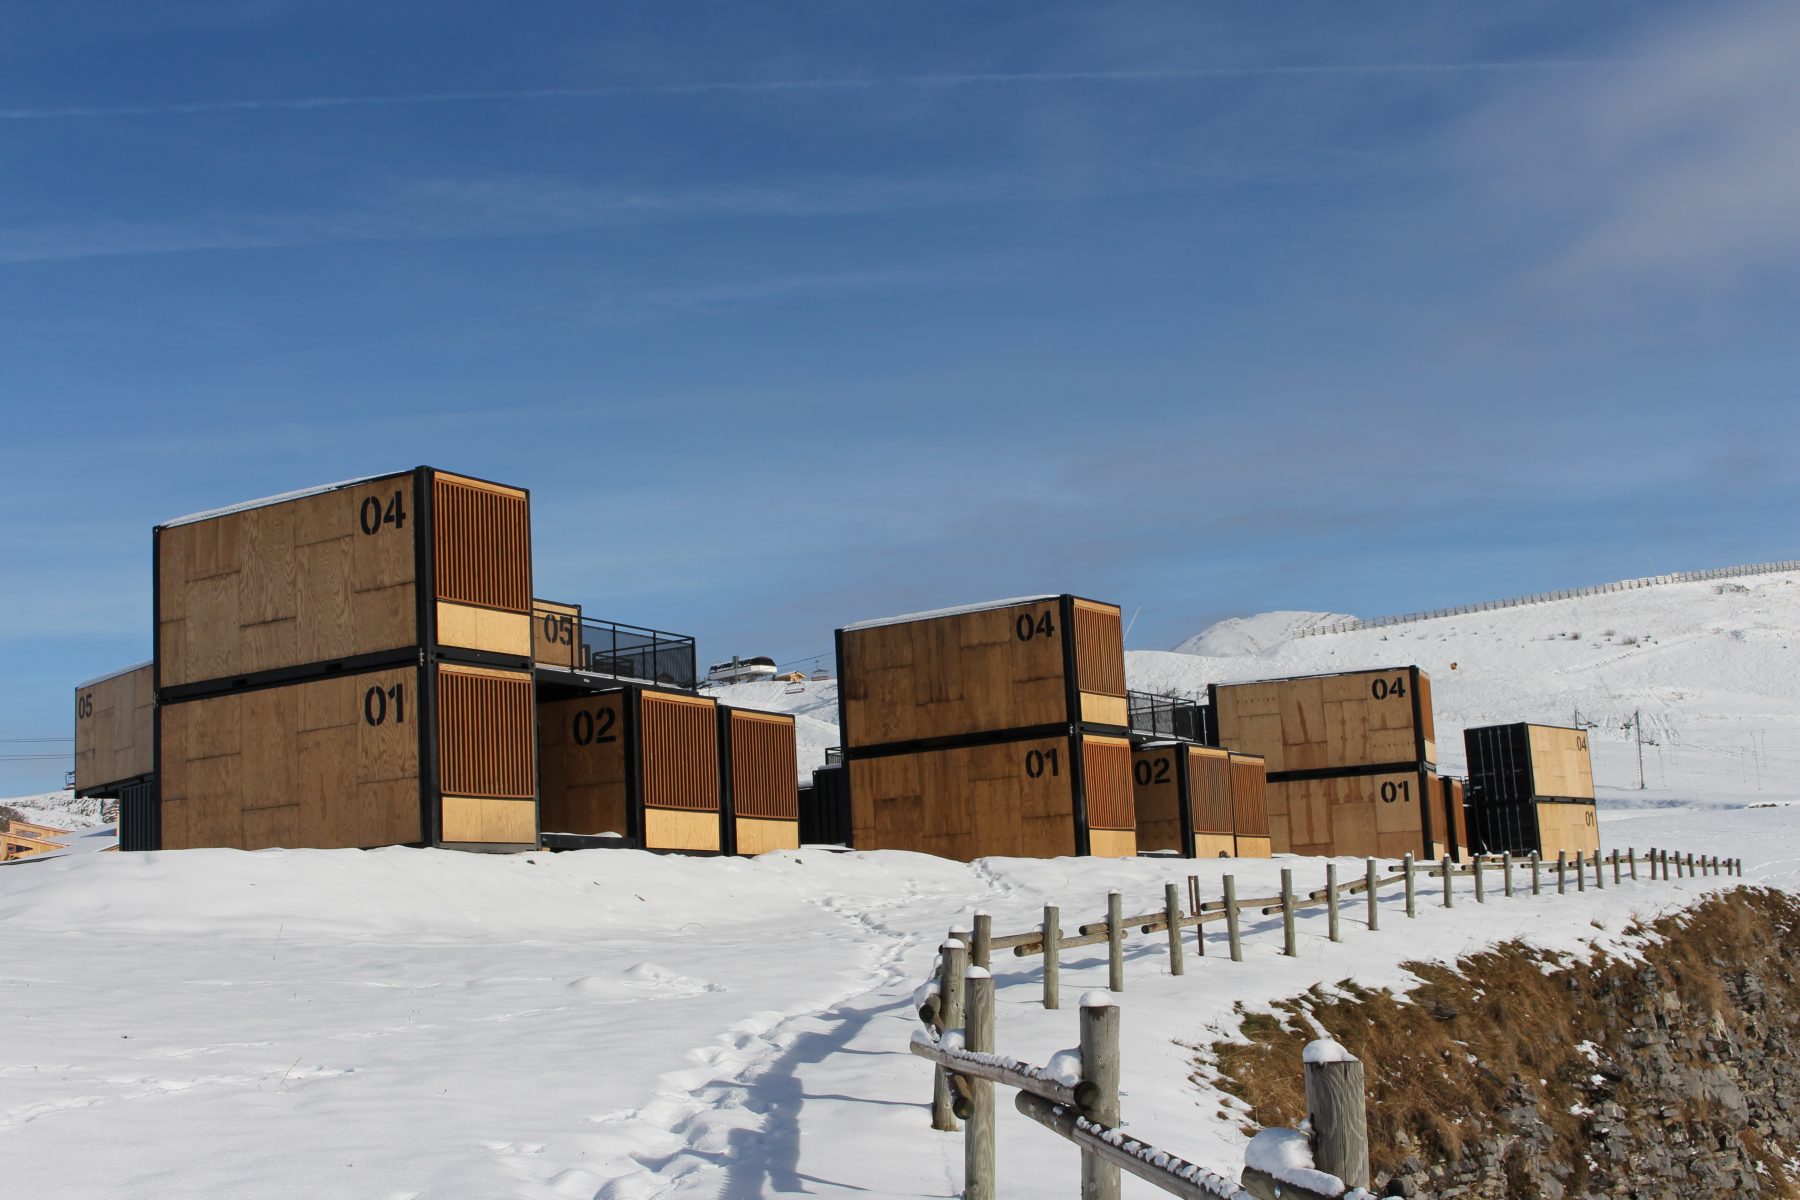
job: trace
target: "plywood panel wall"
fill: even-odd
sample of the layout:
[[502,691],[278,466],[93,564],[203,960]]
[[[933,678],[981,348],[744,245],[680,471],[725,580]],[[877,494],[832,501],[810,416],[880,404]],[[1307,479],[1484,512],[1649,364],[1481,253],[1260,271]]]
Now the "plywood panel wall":
[[629,836],[632,828],[625,742],[627,693],[618,691],[540,705],[537,720],[540,772],[540,822],[545,832]]
[[1599,853],[1601,847],[1595,805],[1580,803],[1539,803],[1535,805],[1539,836],[1539,851],[1543,858],[1554,861],[1559,851],[1567,852],[1571,860],[1578,850],[1590,856]]
[[858,849],[912,850],[965,861],[984,856],[1050,857],[1075,853],[1071,754],[1068,738],[1045,738],[972,747],[928,751],[852,761],[846,766],[851,778],[853,843]]
[[404,648],[418,643],[414,546],[417,517],[412,475],[406,474],[156,531],[158,616],[157,649],[160,683],[164,688]]
[[1528,728],[1533,785],[1537,796],[1582,799],[1592,799],[1594,794],[1588,731],[1574,728],[1532,725]]
[[1143,747],[1134,752],[1132,764],[1138,847],[1143,850],[1181,850],[1183,831],[1181,816],[1181,748],[1176,746]]
[[263,848],[273,846],[362,847],[423,841],[419,770],[418,669],[407,667],[170,704],[161,709],[163,846],[167,849],[202,847]]
[[154,771],[154,691],[153,668],[147,665],[109,677],[75,691],[75,786],[80,792],[144,775]]
[[[1401,669],[1218,686],[1215,692],[1220,738],[1229,748],[1264,757],[1269,773],[1339,769],[1420,761],[1419,730],[1429,731],[1428,679],[1423,674]],[[1415,726],[1413,710],[1415,688],[1422,708],[1420,722]],[[1436,750],[1428,738],[1424,759],[1430,761]]]
[[1422,858],[1427,853],[1425,804],[1435,802],[1426,774],[1415,771],[1365,775],[1324,777],[1297,781],[1270,781],[1267,786],[1271,837],[1274,851],[1311,855],[1397,858],[1409,852]]

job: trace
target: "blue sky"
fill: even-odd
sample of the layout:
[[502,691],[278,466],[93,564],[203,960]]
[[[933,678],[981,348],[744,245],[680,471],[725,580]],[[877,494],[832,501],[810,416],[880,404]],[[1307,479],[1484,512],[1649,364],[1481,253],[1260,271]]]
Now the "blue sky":
[[[425,462],[532,488],[539,590],[604,616],[697,634],[702,656],[815,654],[844,621],[991,596],[1069,589],[1141,609],[1129,644],[1165,647],[1221,617],[1281,607],[1380,614],[1680,568],[1794,556],[1800,461],[1800,221],[1800,19],[1791,5],[1414,4],[301,4],[14,5],[0,49],[0,588],[0,737],[67,736],[73,682],[149,654],[149,527],[184,511]],[[0,795],[54,785],[63,764],[0,761]]]

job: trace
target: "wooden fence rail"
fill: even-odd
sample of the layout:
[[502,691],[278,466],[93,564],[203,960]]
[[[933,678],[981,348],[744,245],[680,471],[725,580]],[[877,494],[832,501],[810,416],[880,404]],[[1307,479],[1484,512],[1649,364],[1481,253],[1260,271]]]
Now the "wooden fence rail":
[[[1059,906],[1046,905],[1038,930],[995,936],[989,914],[976,913],[973,931],[954,927],[940,947],[936,975],[916,992],[921,1029],[912,1036],[910,1051],[934,1064],[932,1127],[952,1132],[965,1122],[965,1198],[991,1200],[995,1195],[994,1086],[1013,1087],[1017,1110],[1082,1149],[1082,1200],[1118,1200],[1120,1171],[1129,1172],[1174,1195],[1201,1200],[1344,1200],[1367,1196],[1368,1158],[1361,1064],[1336,1047],[1316,1042],[1306,1053],[1310,1132],[1264,1131],[1307,1139],[1316,1167],[1285,1175],[1250,1162],[1242,1185],[1122,1133],[1119,1100],[1118,1008],[1106,993],[1090,992],[1081,998],[1080,1047],[1061,1052],[1042,1068],[1004,1055],[997,1050],[992,954],[1009,948],[1017,957],[1043,956],[1044,1008],[1060,1007],[1060,949],[1107,944],[1108,991],[1124,990],[1124,941],[1128,933],[1165,934],[1171,974],[1184,973],[1183,929],[1196,928],[1196,954],[1205,955],[1204,924],[1225,923],[1232,962],[1242,962],[1241,915],[1247,910],[1283,917],[1283,954],[1297,955],[1295,916],[1304,910],[1327,905],[1329,938],[1341,941],[1343,902],[1358,895],[1367,896],[1367,928],[1378,931],[1380,892],[1399,885],[1408,917],[1416,919],[1419,881],[1438,880],[1443,907],[1454,907],[1456,879],[1472,879],[1474,902],[1488,903],[1487,872],[1498,867],[1504,896],[1515,896],[1514,859],[1510,854],[1479,857],[1460,867],[1447,858],[1422,870],[1409,856],[1389,875],[1367,858],[1361,880],[1339,881],[1337,862],[1327,862],[1325,886],[1303,894],[1295,892],[1292,867],[1282,867],[1280,895],[1239,900],[1233,875],[1223,876],[1223,899],[1202,902],[1197,877],[1189,876],[1187,911],[1176,883],[1166,883],[1161,909],[1125,916],[1121,892],[1109,892],[1106,918],[1079,925],[1075,936],[1062,937]],[[1572,868],[1577,891],[1585,889],[1590,868],[1596,888],[1605,888],[1608,866],[1615,885],[1639,878],[1639,855],[1634,848],[1607,857],[1559,854],[1554,865],[1558,894],[1566,894]],[[1644,856],[1652,880],[1684,876],[1742,876],[1741,860],[1652,849]],[[1542,895],[1541,872],[1549,865],[1530,855],[1531,894]]]

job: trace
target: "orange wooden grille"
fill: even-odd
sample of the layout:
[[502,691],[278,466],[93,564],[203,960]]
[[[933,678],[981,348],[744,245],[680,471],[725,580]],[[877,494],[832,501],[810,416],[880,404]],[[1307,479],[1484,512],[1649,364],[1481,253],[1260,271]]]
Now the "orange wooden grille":
[[716,708],[710,704],[646,692],[641,696],[644,803],[648,806],[696,811],[718,811],[719,787]]
[[1262,761],[1235,760],[1231,764],[1232,794],[1235,819],[1235,832],[1241,835],[1262,837],[1270,835],[1267,805],[1266,769]]
[[1084,784],[1089,828],[1120,830],[1135,830],[1135,809],[1132,788],[1130,744],[1123,741],[1083,739]]
[[433,489],[434,507],[433,516],[436,598],[514,612],[530,612],[529,506],[525,496],[500,492],[437,475]]
[[1447,825],[1453,835],[1455,844],[1464,847],[1469,845],[1464,787],[1462,781],[1446,779],[1443,783],[1444,801],[1447,811]]
[[1210,755],[1188,752],[1191,807],[1194,833],[1228,834],[1234,832],[1234,813],[1232,799],[1232,774],[1229,760],[1223,755]]
[[1074,607],[1074,617],[1078,687],[1082,692],[1124,697],[1126,691],[1120,614],[1112,610],[1096,610],[1077,602]]
[[732,713],[731,718],[731,755],[733,807],[736,815],[754,818],[794,820],[798,818],[795,732],[794,721]]
[[443,794],[479,798],[531,799],[536,795],[533,688],[529,677],[510,678],[473,674],[442,667],[439,672],[438,720],[440,789]]

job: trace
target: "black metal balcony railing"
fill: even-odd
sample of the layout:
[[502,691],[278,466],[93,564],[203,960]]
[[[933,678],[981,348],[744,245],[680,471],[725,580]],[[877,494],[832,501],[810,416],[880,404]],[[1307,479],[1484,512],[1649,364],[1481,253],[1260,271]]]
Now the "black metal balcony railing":
[[534,608],[534,653],[537,664],[588,674],[691,690],[698,685],[695,639],[686,635],[583,617],[558,609]]
[[1217,745],[1216,730],[1211,727],[1211,711],[1209,706],[1185,698],[1128,691],[1128,724],[1132,733],[1142,737],[1161,738],[1180,738],[1210,745]]

